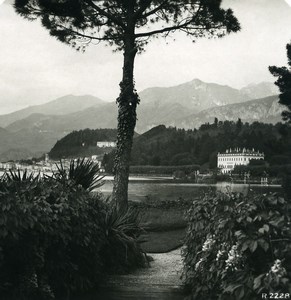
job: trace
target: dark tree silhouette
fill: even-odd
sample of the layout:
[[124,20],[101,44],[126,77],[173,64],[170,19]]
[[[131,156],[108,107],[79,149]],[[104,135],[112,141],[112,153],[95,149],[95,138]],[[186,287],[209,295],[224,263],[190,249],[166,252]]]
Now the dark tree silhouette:
[[231,9],[221,9],[221,0],[189,0],[185,1],[177,0],[108,0],[104,1],[98,0],[15,0],[15,8],[17,13],[29,20],[40,19],[43,26],[49,30],[50,34],[60,40],[82,51],[89,42],[104,42],[116,48],[113,49],[122,51],[124,56],[122,80],[120,84],[120,94],[117,99],[118,109],[118,124],[117,147],[115,162],[115,174],[113,194],[113,198],[120,210],[125,210],[127,206],[128,177],[129,173],[129,161],[136,119],[136,108],[139,103],[139,98],[134,87],[134,63],[137,52],[142,52],[151,38],[162,36],[167,37],[177,31],[181,31],[194,39],[205,36],[210,37],[214,36],[221,37],[231,32],[236,32],[241,28]]
[[282,67],[270,66],[269,69],[272,75],[273,75],[278,78],[276,82],[275,83],[279,88],[280,92],[279,99],[279,103],[287,107],[288,110],[282,112],[282,114],[283,120],[287,121],[291,124],[291,43],[289,43],[286,47],[287,51],[288,65],[290,67]]

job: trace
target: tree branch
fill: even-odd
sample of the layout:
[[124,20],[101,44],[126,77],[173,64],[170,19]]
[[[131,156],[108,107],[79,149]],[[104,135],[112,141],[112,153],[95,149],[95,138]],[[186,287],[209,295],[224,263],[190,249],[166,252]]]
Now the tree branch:
[[126,29],[126,27],[124,23],[123,24],[122,19],[118,18],[110,13],[109,13],[102,9],[91,0],[85,0],[86,3],[96,10],[103,16],[107,18],[113,22],[117,25],[123,28],[124,29]]
[[68,31],[72,34],[74,34],[81,37],[90,39],[91,40],[105,41],[109,41],[113,40],[113,41],[117,40],[121,40],[122,38],[122,36],[118,36],[110,38],[102,37],[90,36],[92,35],[83,34],[70,28],[66,28],[68,27],[61,25],[57,25],[62,28]]
[[[184,28],[186,29],[187,26],[190,25],[193,19],[192,17],[191,20],[188,21],[183,23],[183,24],[167,27],[166,27],[162,29],[154,30],[149,32],[139,33],[138,33],[134,36],[137,38],[141,37],[150,36],[156,34],[165,33],[163,32],[168,32],[181,29]],[[194,29],[199,29],[198,27]]]
[[167,2],[167,0],[164,1],[158,6],[152,10],[142,15],[141,14],[141,18],[145,18],[149,17],[149,16],[154,14],[159,11],[159,10],[163,8],[163,7]]
[[[136,34],[136,38],[140,37],[149,36],[156,34],[167,32],[174,31],[174,30],[187,29],[186,27],[196,20],[197,17],[202,7],[201,3],[200,1],[199,6],[195,14],[189,21],[185,22],[182,24],[168,27],[158,30],[150,31],[152,32],[142,33]],[[165,0],[155,9],[151,11],[144,15],[143,16],[143,17],[147,17],[152,14],[158,12],[167,1],[168,0]],[[198,29],[200,28],[194,27],[191,29]]]
[[150,4],[151,4],[152,0],[144,0],[139,9],[135,12],[133,16],[134,20],[137,20],[142,14]]

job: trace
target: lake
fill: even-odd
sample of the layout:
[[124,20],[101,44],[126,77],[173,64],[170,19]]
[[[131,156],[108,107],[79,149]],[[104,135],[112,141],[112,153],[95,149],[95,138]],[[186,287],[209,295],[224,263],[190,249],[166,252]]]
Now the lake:
[[[156,177],[150,176],[144,177],[130,176],[128,192],[130,201],[140,202],[149,200],[151,201],[176,200],[180,198],[187,200],[191,200],[198,197],[211,189],[218,191],[225,191],[229,188],[232,192],[240,192],[244,194],[248,193],[249,188],[256,192],[263,193],[280,191],[281,187],[280,185],[275,185],[265,186],[258,184],[236,184],[228,182],[222,182],[215,184],[184,183],[174,180],[170,177]],[[97,190],[101,191],[105,196],[110,196],[113,189],[113,176],[106,176],[104,179],[104,185]],[[0,175],[4,174],[0,171]]]
[[[247,195],[249,189],[259,193],[273,192],[277,192],[281,190],[281,185],[264,186],[259,184],[234,184],[227,182],[222,182],[215,184],[213,184],[180,183],[176,181],[163,178],[147,177],[130,177],[128,192],[130,201],[137,201],[137,202],[150,200],[154,201],[165,200],[176,200],[180,198],[190,200],[198,197],[211,188],[217,191],[225,191],[229,188],[232,192],[240,192]],[[105,183],[99,190],[107,196],[111,195],[113,187],[113,177],[105,177]]]

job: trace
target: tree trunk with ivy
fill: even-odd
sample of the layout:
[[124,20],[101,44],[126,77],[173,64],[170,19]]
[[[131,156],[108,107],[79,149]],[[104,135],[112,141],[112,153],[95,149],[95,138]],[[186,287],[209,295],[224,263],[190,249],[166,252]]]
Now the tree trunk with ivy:
[[129,35],[125,41],[123,72],[123,76],[120,85],[120,94],[117,99],[118,109],[117,145],[117,147],[114,164],[114,174],[113,201],[116,205],[118,211],[125,212],[128,207],[128,189],[129,171],[130,157],[134,134],[134,130],[136,123],[136,109],[139,102],[139,98],[134,86],[134,62],[137,51],[133,35]]

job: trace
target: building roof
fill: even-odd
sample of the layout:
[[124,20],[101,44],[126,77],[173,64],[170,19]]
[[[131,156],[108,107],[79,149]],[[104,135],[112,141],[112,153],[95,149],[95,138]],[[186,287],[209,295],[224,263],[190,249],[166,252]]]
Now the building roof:
[[244,148],[231,148],[227,149],[225,152],[217,153],[220,154],[255,154],[264,155],[264,153],[260,153],[259,151],[255,151],[255,149],[254,148],[250,149]]

